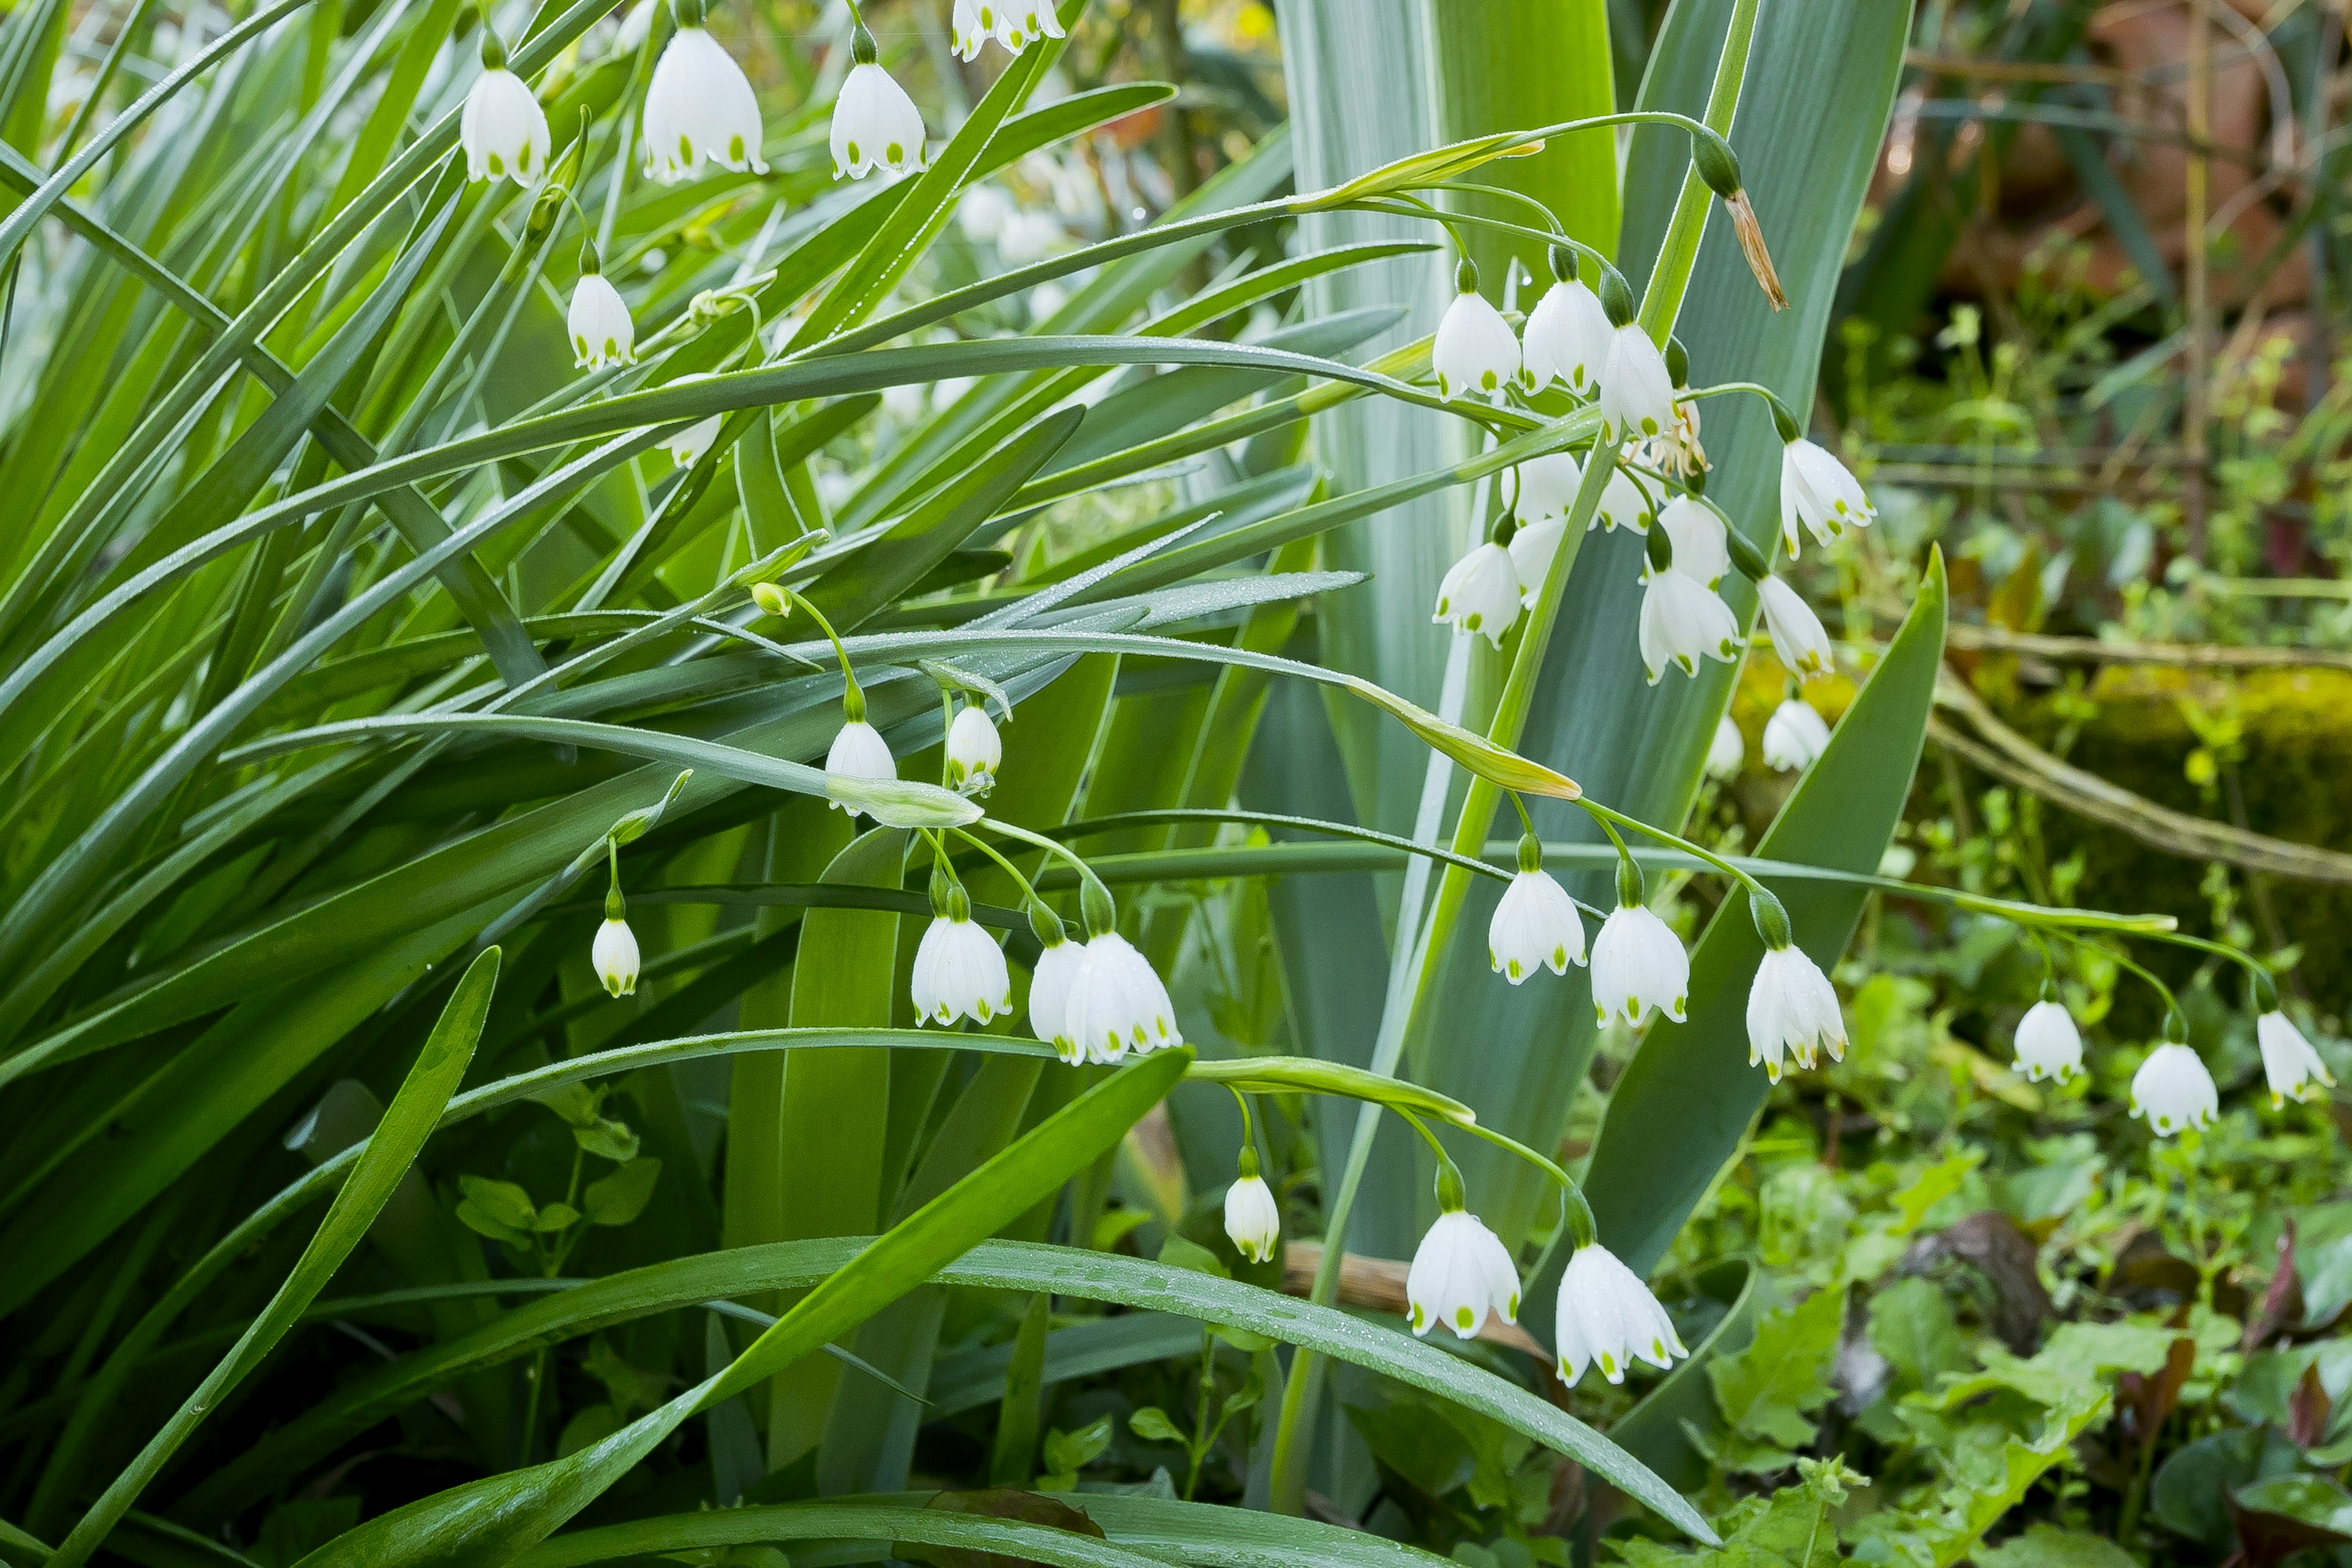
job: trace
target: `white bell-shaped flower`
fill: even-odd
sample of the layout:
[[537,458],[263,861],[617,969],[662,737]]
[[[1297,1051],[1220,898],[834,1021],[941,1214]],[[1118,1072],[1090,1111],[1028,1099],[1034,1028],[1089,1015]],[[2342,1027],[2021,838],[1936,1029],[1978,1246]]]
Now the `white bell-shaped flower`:
[[1622,904],[1606,918],[1592,944],[1591,959],[1591,989],[1598,1019],[1603,1023],[1615,1019],[1638,1026],[1653,1008],[1677,1022],[1685,1021],[1689,981],[1689,958],[1679,939],[1663,919],[1644,906]]
[[1506,1322],[1515,1322],[1519,1299],[1519,1281],[1512,1258],[1498,1237],[1466,1210],[1457,1208],[1442,1214],[1419,1244],[1409,1269],[1406,1287],[1410,1325],[1417,1336],[1442,1323],[1462,1339],[1475,1337],[1490,1311]]
[[853,66],[841,86],[831,125],[830,141],[836,179],[845,175],[861,179],[877,167],[895,175],[917,172],[925,167],[925,131],[919,109],[904,89],[879,64],[862,62]]
[[1524,333],[1524,360],[1528,378],[1538,390],[1558,380],[1580,395],[1590,395],[1597,386],[1608,350],[1612,329],[1598,296],[1578,279],[1554,282],[1528,317]]
[[1606,483],[1593,518],[1588,522],[1588,531],[1596,527],[1611,532],[1622,526],[1638,534],[1646,534],[1654,518],[1656,510],[1643,489],[1621,468],[1616,468]]
[[1677,387],[1673,421],[1654,437],[1642,444],[1640,450],[1645,462],[1678,481],[1686,481],[1695,473],[1709,467],[1700,437],[1700,417],[1696,403],[1685,397],[1687,388]]
[[1041,37],[1062,37],[1066,36],[1052,0],[1003,0],[997,9],[999,18],[994,25],[996,36],[1005,48],[1016,53]]
[[1491,542],[1481,543],[1455,563],[1442,580],[1433,621],[1453,625],[1459,634],[1484,632],[1496,647],[1518,616],[1522,602],[1522,583],[1510,551]]
[[1557,516],[1523,523],[1515,531],[1508,546],[1510,561],[1521,584],[1520,599],[1523,604],[1532,605],[1540,591],[1566,532],[1566,520]]
[[1499,311],[1476,291],[1475,272],[1465,261],[1460,270],[1458,293],[1441,319],[1430,353],[1441,395],[1449,398],[1481,395],[1498,399],[1512,384],[1522,384],[1523,373],[1519,342]]
[[681,26],[667,43],[651,75],[642,114],[649,174],[666,184],[695,177],[705,159],[734,172],[767,173],[761,153],[764,135],[757,100],[745,73],[708,30],[698,25]]
[[940,913],[930,921],[919,942],[913,967],[910,990],[919,1022],[947,1026],[966,1016],[985,1026],[1012,1009],[1010,974],[1002,949],[989,931],[967,919]]
[[1148,960],[1119,934],[1114,931],[1092,938],[1085,946],[1082,965],[1073,979],[1066,1005],[1065,1026],[1087,1061],[1116,1063],[1129,1050],[1143,1052],[1183,1044],[1167,990]]
[[640,949],[633,931],[624,918],[609,918],[601,924],[592,943],[592,967],[611,996],[618,998],[633,994],[640,968]]
[[2158,1135],[2170,1135],[2191,1128],[2203,1129],[2218,1115],[2218,1095],[2212,1078],[2197,1053],[2185,1044],[2175,1042],[2158,1045],[2135,1074],[2130,1089],[2130,1115],[2144,1118]]
[[634,363],[634,324],[625,302],[614,286],[599,271],[586,271],[579,278],[568,309],[567,324],[578,368],[595,370]]
[[1272,1259],[1280,1233],[1280,1209],[1276,1199],[1266,1182],[1257,1173],[1254,1156],[1244,1161],[1243,1174],[1227,1188],[1223,1207],[1224,1231],[1244,1258],[1256,1264]]
[[[677,431],[661,442],[677,468],[688,468],[705,454],[719,434],[724,416],[716,414]],[[711,378],[712,372],[694,372],[678,377],[665,384],[674,386]]]
[[1714,589],[1730,567],[1727,526],[1719,514],[1701,501],[1685,495],[1670,500],[1657,515],[1657,525],[1664,529],[1673,545],[1673,568]]
[[650,37],[657,11],[665,0],[637,0],[622,19],[614,32],[611,53],[614,55],[634,55],[640,51]]
[[1607,1249],[1595,1242],[1577,1247],[1566,1267],[1558,1292],[1555,1347],[1560,1378],[1572,1387],[1590,1366],[1598,1366],[1610,1384],[1621,1384],[1635,1358],[1663,1370],[1688,1353],[1669,1317],[1642,1279]]
[[949,727],[945,744],[947,773],[952,786],[967,794],[982,794],[992,788],[1003,759],[1002,741],[997,729],[982,704],[975,702],[963,705]]
[[1643,329],[1630,321],[1612,330],[1602,370],[1599,400],[1604,441],[1613,443],[1654,437],[1666,431],[1676,418],[1674,385],[1660,351]]
[[2304,1100],[2336,1082],[2317,1052],[2284,1014],[2274,1008],[2263,1012],[2257,1019],[2257,1039],[2274,1110],[2288,1100]]
[[486,38],[484,53],[500,62],[485,69],[469,89],[460,114],[460,142],[466,155],[468,181],[508,177],[528,187],[544,177],[551,153],[551,138],[546,116],[528,85],[504,65],[504,51]]
[[1801,680],[1829,676],[1834,665],[1832,642],[1820,618],[1796,590],[1778,576],[1768,575],[1756,584],[1759,601],[1774,651],[1784,667]]
[[1719,780],[1727,780],[1737,776],[1744,766],[1746,755],[1744,736],[1736,721],[1727,713],[1719,721],[1710,742],[1705,766],[1707,774]]
[[969,61],[977,58],[983,44],[995,34],[1002,11],[995,0],[954,0],[950,26],[951,48],[958,58]]
[[1701,658],[1734,661],[1740,645],[1738,624],[1727,604],[1701,582],[1677,570],[1650,570],[1640,614],[1638,641],[1650,684],[1655,685],[1669,664],[1679,666],[1686,675],[1696,676]]
[[1830,742],[1830,728],[1817,711],[1801,699],[1791,696],[1780,704],[1766,721],[1761,744],[1763,759],[1769,766],[1779,772],[1802,772],[1825,751]]
[[[837,733],[828,752],[824,771],[830,775],[874,779],[896,779],[895,761],[884,738],[875,727],[862,718],[845,722]],[[855,818],[858,814],[855,808],[838,800],[830,803]]]
[[1800,438],[1784,444],[1780,478],[1780,508],[1783,542],[1792,559],[1798,553],[1800,522],[1824,546],[1848,526],[1865,527],[1874,521],[1876,512],[1859,482],[1835,456],[1809,439]]
[[2044,999],[2029,1008],[2016,1027],[2013,1044],[2017,1065],[2032,1082],[2048,1077],[2063,1083],[2083,1069],[2083,1044],[2076,1026],[2066,1007],[2056,1000]]
[[1585,937],[1580,912],[1565,889],[1546,871],[1524,867],[1513,877],[1489,921],[1490,967],[1516,986],[1546,964],[1557,974],[1564,974],[1569,964],[1586,963]]
[[1517,467],[1517,489],[1514,500],[1515,510],[1524,527],[1529,521],[1564,519],[1570,514],[1581,484],[1582,468],[1573,453],[1555,452],[1531,459]]
[[1029,1025],[1035,1038],[1054,1046],[1064,1062],[1076,1066],[1085,1058],[1067,1026],[1071,993],[1084,966],[1085,950],[1081,943],[1064,940],[1044,947],[1032,977],[1028,999]]
[[1809,1070],[1817,1066],[1819,1050],[1825,1047],[1833,1060],[1842,1060],[1848,1039],[1834,989],[1824,972],[1801,949],[1792,944],[1768,949],[1759,965],[1746,1008],[1751,1065],[1763,1064],[1771,1081],[1777,1082],[1782,1072],[1784,1054]]

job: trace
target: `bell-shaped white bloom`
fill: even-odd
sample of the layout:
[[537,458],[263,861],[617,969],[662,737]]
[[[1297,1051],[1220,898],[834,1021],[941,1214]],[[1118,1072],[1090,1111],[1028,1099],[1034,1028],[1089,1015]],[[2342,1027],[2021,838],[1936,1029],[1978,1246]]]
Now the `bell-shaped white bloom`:
[[696,176],[704,159],[733,171],[764,174],[768,167],[761,156],[763,132],[758,104],[747,77],[720,44],[702,26],[681,26],[669,40],[652,73],[642,114],[649,174],[666,184]]
[[1778,576],[1769,575],[1756,584],[1759,605],[1775,653],[1783,666],[1801,680],[1827,677],[1832,670],[1833,656],[1831,640],[1820,618],[1797,591]]
[[1522,382],[1523,373],[1519,342],[1499,311],[1473,288],[1460,290],[1440,321],[1432,349],[1432,363],[1443,397],[1482,395],[1499,398],[1509,384]]
[[1777,1082],[1782,1072],[1784,1053],[1808,1070],[1817,1066],[1819,1049],[1826,1047],[1833,1060],[1842,1060],[1848,1039],[1833,986],[1820,967],[1798,947],[1790,945],[1768,949],[1758,967],[1746,1009],[1751,1066],[1762,1062],[1771,1081]]
[[1720,720],[1710,742],[1705,766],[1708,775],[1722,780],[1737,777],[1744,765],[1746,754],[1744,737],[1738,723],[1727,713]]
[[1662,1370],[1688,1354],[1671,1320],[1641,1279],[1597,1241],[1576,1248],[1566,1267],[1558,1292],[1555,1344],[1560,1378],[1572,1387],[1590,1366],[1597,1365],[1610,1384],[1622,1384],[1631,1363],[1636,1358]]
[[2050,1077],[2063,1083],[2083,1069],[2083,1046],[2077,1027],[2066,1007],[2056,1000],[2042,1000],[2028,1009],[2017,1026],[2013,1040],[2016,1063],[2033,1082]]
[[947,771],[951,785],[968,794],[981,794],[992,789],[1003,755],[998,729],[980,703],[966,704],[950,724],[945,744]]
[[1664,529],[1673,545],[1673,568],[1714,589],[1730,567],[1727,528],[1722,517],[1706,504],[1688,496],[1679,496],[1667,502],[1656,518],[1657,524]]
[[656,14],[664,0],[639,0],[622,19],[614,35],[612,52],[616,55],[633,55],[641,50],[650,37]]
[[640,952],[636,939],[625,919],[610,918],[601,924],[592,943],[592,966],[609,995],[617,998],[633,994],[640,968]]
[[[724,416],[715,414],[668,436],[661,443],[677,468],[689,467],[706,453],[719,433]],[[675,386],[710,378],[712,372],[694,372],[678,377],[665,384]]]
[[1085,1059],[1099,1063],[1118,1062],[1130,1049],[1140,1052],[1183,1044],[1167,990],[1147,959],[1115,931],[1091,939],[1085,946],[1082,965],[1072,980],[1066,1005],[1065,1026]]
[[1522,604],[1522,582],[1510,551],[1489,541],[1477,546],[1454,563],[1443,579],[1432,620],[1453,625],[1458,633],[1484,632],[1496,647],[1517,619]]
[[2152,1130],[2159,1135],[2170,1135],[2191,1128],[2203,1129],[2218,1115],[2218,1094],[2210,1073],[2197,1053],[2184,1043],[2159,1044],[2135,1074],[2130,1091],[2132,1117],[2146,1117]]
[[1524,527],[1529,521],[1568,517],[1581,484],[1582,468],[1572,453],[1555,452],[1534,458],[1517,466],[1515,510]]
[[[884,738],[870,723],[861,719],[845,722],[836,735],[829,750],[825,766],[827,774],[856,778],[896,779],[895,761]],[[838,800],[830,803],[855,818],[858,814],[855,808]]]
[[953,51],[959,58],[968,61],[977,58],[984,42],[995,34],[1003,8],[993,0],[954,0],[950,20],[950,41]]
[[466,155],[468,181],[509,177],[523,186],[534,184],[545,175],[551,152],[551,138],[546,116],[527,84],[511,71],[500,67],[485,69],[469,89],[460,114],[460,142]]
[[1588,522],[1588,531],[1597,526],[1610,532],[1622,526],[1636,533],[1645,534],[1654,518],[1654,509],[1643,491],[1621,467],[1613,470],[1603,489],[1601,498],[1593,518]]
[[1085,948],[1079,943],[1064,940],[1044,949],[1032,976],[1028,1000],[1029,1023],[1035,1038],[1053,1045],[1064,1061],[1075,1066],[1085,1058],[1068,1027],[1069,1001],[1073,988],[1084,965]]
[[1799,523],[1811,532],[1817,543],[1825,545],[1848,526],[1864,527],[1874,521],[1877,514],[1859,482],[1835,456],[1809,439],[1801,438],[1784,444],[1780,479],[1780,508],[1783,542],[1792,558],[1799,552]]
[[1519,1300],[1519,1281],[1511,1255],[1496,1235],[1468,1212],[1458,1209],[1442,1214],[1421,1241],[1409,1269],[1406,1287],[1411,1328],[1421,1336],[1441,1322],[1464,1340],[1475,1336],[1491,1310],[1505,1322],[1515,1322]]
[[1612,331],[1606,311],[1595,293],[1579,279],[1555,282],[1538,301],[1528,318],[1524,334],[1524,358],[1528,378],[1538,390],[1559,379],[1575,392],[1589,395],[1598,384]]
[[2260,1014],[2257,1022],[2257,1039],[2274,1110],[2289,1100],[2304,1100],[2336,1082],[2322,1058],[2298,1029],[2283,1013],[2273,1008]]
[[1761,742],[1763,758],[1769,766],[1780,772],[1801,772],[1811,765],[1829,746],[1830,728],[1815,710],[1801,699],[1791,696],[1777,707],[1766,722]]
[[1614,1018],[1637,1026],[1653,1008],[1676,1022],[1685,1021],[1690,961],[1679,939],[1663,919],[1644,906],[1622,905],[1608,916],[1591,945],[1591,989],[1598,1019],[1604,1024]]
[[1520,525],[1514,533],[1508,548],[1511,563],[1521,584],[1520,597],[1522,604],[1532,605],[1540,591],[1566,532],[1565,519],[1553,517]]
[[1223,1215],[1225,1232],[1244,1258],[1256,1264],[1271,1260],[1281,1231],[1279,1205],[1265,1181],[1253,1170],[1228,1186],[1224,1201]]
[[627,306],[614,287],[599,272],[586,272],[579,278],[568,311],[568,330],[574,348],[576,367],[593,370],[634,363],[634,326]]
[[1612,330],[1602,370],[1599,399],[1604,440],[1612,443],[1654,437],[1667,430],[1675,421],[1675,390],[1662,354],[1643,329],[1630,321]]
[[1490,966],[1516,986],[1545,964],[1556,974],[1564,974],[1570,963],[1586,963],[1585,937],[1579,910],[1571,898],[1556,879],[1541,869],[1522,869],[1515,874],[1489,921]]
[[1005,48],[1016,53],[1042,37],[1061,37],[1066,36],[1052,0],[1003,0],[995,8],[999,18],[993,25],[996,36]]
[[910,990],[919,1022],[947,1026],[966,1016],[984,1026],[1012,1010],[1010,974],[1002,949],[988,930],[968,920],[943,914],[933,917],[920,940],[913,967]]
[[1638,640],[1650,684],[1655,685],[1670,662],[1695,677],[1700,659],[1710,657],[1728,663],[1735,659],[1740,641],[1738,622],[1727,604],[1702,583],[1678,570],[1650,571],[1639,618]]
[[897,175],[924,169],[925,131],[919,110],[902,87],[878,64],[862,63],[853,66],[841,86],[831,125],[830,143],[835,163],[835,177],[862,178],[877,167]]

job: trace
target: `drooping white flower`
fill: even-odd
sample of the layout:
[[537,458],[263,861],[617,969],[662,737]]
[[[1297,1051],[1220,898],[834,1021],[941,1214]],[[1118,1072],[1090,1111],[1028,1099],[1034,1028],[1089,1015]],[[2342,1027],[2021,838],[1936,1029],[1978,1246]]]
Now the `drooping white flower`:
[[1010,974],[1002,949],[989,931],[967,919],[941,913],[932,919],[920,940],[913,967],[910,990],[919,1022],[947,1026],[966,1016],[983,1026],[1012,1010]]
[[1669,1317],[1640,1278],[1597,1241],[1576,1248],[1566,1267],[1558,1293],[1555,1347],[1560,1378],[1573,1387],[1589,1366],[1597,1365],[1611,1384],[1622,1384],[1632,1362],[1636,1358],[1662,1370],[1688,1354]]
[[731,171],[765,174],[768,167],[761,156],[763,132],[757,101],[746,75],[719,42],[701,26],[681,26],[668,41],[652,73],[642,114],[649,174],[665,184],[694,177],[706,159]]
[[[677,468],[689,467],[706,453],[719,433],[724,416],[714,414],[671,435],[661,443]],[[682,375],[665,384],[675,386],[710,378],[712,372],[695,372]]]
[[595,370],[634,363],[634,325],[625,301],[600,271],[587,271],[579,278],[568,310],[567,323],[578,368]]
[[1100,1063],[1117,1062],[1129,1050],[1143,1052],[1183,1044],[1167,990],[1148,960],[1119,934],[1114,931],[1092,938],[1085,946],[1082,965],[1073,978],[1066,1005],[1065,1026],[1084,1059]]
[[1720,720],[1710,742],[1705,766],[1707,774],[1718,779],[1729,779],[1737,776],[1744,765],[1746,753],[1744,737],[1738,723],[1727,713]]
[[[897,775],[894,757],[882,735],[866,721],[860,719],[845,722],[837,733],[828,752],[825,766],[827,774],[854,778],[895,779]],[[856,809],[836,799],[831,804],[856,818]]]
[[466,155],[468,181],[506,177],[523,186],[534,185],[545,175],[551,151],[551,138],[546,116],[528,85],[503,65],[504,52],[486,38],[485,55],[495,55],[500,63],[485,69],[469,89],[460,114],[460,141]]
[[1453,625],[1458,633],[1484,632],[1496,647],[1517,619],[1522,604],[1521,580],[1510,551],[1490,541],[1478,545],[1450,567],[1443,580],[1432,620]]
[[1769,574],[1756,584],[1759,604],[1774,651],[1784,667],[1801,680],[1827,677],[1832,670],[1833,656],[1831,641],[1822,623],[1799,593],[1780,577]]
[[1727,604],[1698,580],[1675,570],[1650,571],[1640,615],[1638,640],[1650,684],[1658,682],[1669,662],[1681,667],[1686,675],[1696,675],[1699,660],[1709,657],[1731,663],[1739,646],[1738,625]]
[[1703,502],[1685,495],[1671,500],[1657,515],[1657,525],[1664,529],[1673,545],[1673,568],[1714,589],[1729,568],[1730,561],[1727,539],[1727,531],[1722,517]]
[[1529,521],[1567,518],[1581,484],[1582,468],[1573,454],[1565,451],[1547,454],[1520,464],[1516,470],[1517,489],[1513,502],[1523,527]]
[[1780,479],[1780,507],[1783,541],[1792,559],[1799,551],[1799,523],[1802,523],[1819,544],[1825,545],[1848,526],[1865,527],[1874,521],[1876,512],[1859,482],[1832,453],[1802,437],[1784,444]]
[[1421,1241],[1409,1269],[1406,1287],[1410,1325],[1417,1336],[1442,1323],[1462,1339],[1474,1338],[1491,1311],[1506,1322],[1515,1322],[1519,1299],[1519,1281],[1512,1258],[1498,1237],[1466,1210],[1455,1209],[1442,1214]]
[[1521,584],[1520,597],[1522,604],[1532,605],[1540,590],[1566,532],[1566,520],[1556,516],[1520,525],[1514,533],[1508,547],[1510,560]]
[[2289,1100],[2303,1101],[2336,1082],[2322,1058],[2298,1029],[2282,1012],[2274,1008],[2263,1012],[2257,1018],[2257,1039],[2274,1110]]
[[993,787],[995,774],[1002,763],[1003,750],[1000,734],[981,703],[965,704],[950,725],[945,744],[947,771],[952,786],[968,794],[981,794]]
[[1504,318],[1475,289],[1475,273],[1465,263],[1460,289],[1440,321],[1430,354],[1441,395],[1447,398],[1478,395],[1499,398],[1509,384],[1524,383],[1519,342]]
[[1514,875],[1489,922],[1490,967],[1516,986],[1545,964],[1562,975],[1570,963],[1586,963],[1585,938],[1580,913],[1572,899],[1556,879],[1540,869],[1523,868]]
[[1029,1023],[1035,1038],[1053,1045],[1063,1061],[1075,1066],[1085,1058],[1068,1028],[1069,997],[1084,963],[1084,946],[1064,939],[1044,948],[1032,977],[1028,1001]]
[[1817,711],[1801,699],[1791,696],[1778,706],[1768,720],[1762,736],[1762,754],[1767,764],[1778,772],[1802,772],[1826,750],[1830,741],[1830,728]]
[[1602,370],[1599,400],[1604,440],[1612,443],[1655,437],[1667,430],[1675,419],[1674,387],[1661,352],[1639,325],[1630,322],[1612,330]]
[[1781,1073],[1784,1053],[1808,1070],[1817,1066],[1819,1050],[1825,1047],[1833,1060],[1843,1060],[1847,1037],[1835,992],[1824,972],[1801,949],[1792,944],[1768,949],[1759,965],[1746,1008],[1751,1066],[1762,1062],[1771,1081],[1777,1082]]
[[1258,1264],[1272,1259],[1280,1231],[1280,1207],[1267,1183],[1256,1172],[1254,1160],[1248,1162],[1244,1173],[1229,1186],[1224,1198],[1223,1215],[1225,1232],[1244,1258]]
[[904,89],[878,63],[862,62],[853,66],[841,86],[831,125],[830,141],[836,179],[845,176],[862,179],[877,166],[894,175],[918,172],[925,167],[925,131],[919,108]]
[[2131,1083],[2131,1116],[2147,1118],[2153,1131],[2167,1136],[2191,1128],[2203,1129],[2218,1115],[2218,1094],[2211,1076],[2196,1052],[2184,1043],[2161,1043],[2138,1068]]
[[1610,532],[1622,526],[1638,534],[1646,534],[1654,518],[1655,510],[1641,487],[1621,468],[1614,468],[1602,491],[1601,498],[1593,518],[1588,522],[1588,531],[1597,526]]
[[1066,36],[1052,0],[1002,0],[999,9],[999,19],[994,25],[997,37],[1007,50],[1016,53],[1041,37],[1061,37]]
[[1558,379],[1577,393],[1588,395],[1596,388],[1607,353],[1612,329],[1606,311],[1596,294],[1578,279],[1554,282],[1528,317],[1524,335],[1524,359],[1528,379],[1538,390]]
[[639,0],[622,19],[614,35],[612,52],[617,55],[634,55],[642,49],[651,35],[656,13],[663,0]]
[[1592,994],[1600,1022],[1618,1019],[1637,1026],[1653,1008],[1677,1022],[1685,1020],[1690,961],[1679,939],[1663,919],[1644,906],[1622,904],[1606,918],[1592,945],[1591,960]]
[[624,918],[609,918],[601,924],[592,943],[592,966],[609,994],[615,998],[633,994],[640,967],[640,949],[632,931]]
[[2016,1027],[2013,1043],[2016,1061],[2030,1081],[2052,1078],[2063,1083],[2083,1069],[2083,1046],[2077,1027],[2066,1007],[2056,1000],[2041,1000],[2029,1008]]
[[993,36],[997,28],[1002,8],[994,0],[955,0],[950,16],[950,41],[953,51],[960,58],[969,61],[977,58],[984,42]]

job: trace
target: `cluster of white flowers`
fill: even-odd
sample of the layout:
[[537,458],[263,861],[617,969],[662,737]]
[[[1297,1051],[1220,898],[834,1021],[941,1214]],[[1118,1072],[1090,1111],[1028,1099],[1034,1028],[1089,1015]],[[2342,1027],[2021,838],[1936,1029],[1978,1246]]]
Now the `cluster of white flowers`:
[[[2200,1056],[2183,1039],[2177,1014],[2168,1015],[2168,1037],[2152,1050],[2135,1072],[2130,1087],[2130,1115],[2142,1118],[2159,1137],[2208,1127],[2219,1113],[2218,1087]],[[2263,995],[2255,1023],[2256,1039],[2273,1110],[2313,1098],[2336,1082],[2315,1048],[2278,1006],[2266,979],[2257,983]],[[2077,1026],[2051,982],[2045,981],[2042,998],[2028,1009],[2016,1026],[2012,1042],[2017,1066],[2031,1082],[2049,1079],[2063,1084],[2084,1070],[2084,1047]]]

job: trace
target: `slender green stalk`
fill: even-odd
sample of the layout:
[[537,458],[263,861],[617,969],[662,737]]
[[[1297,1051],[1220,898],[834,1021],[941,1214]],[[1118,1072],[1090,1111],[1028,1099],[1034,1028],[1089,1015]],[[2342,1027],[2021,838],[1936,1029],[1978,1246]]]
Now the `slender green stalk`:
[[[1662,349],[1672,333],[1710,212],[1712,193],[1694,159],[1688,170],[1640,308],[1636,321]],[[1736,0],[1705,117],[1706,126],[1727,139],[1735,118],[1755,28],[1759,0]]]

